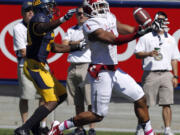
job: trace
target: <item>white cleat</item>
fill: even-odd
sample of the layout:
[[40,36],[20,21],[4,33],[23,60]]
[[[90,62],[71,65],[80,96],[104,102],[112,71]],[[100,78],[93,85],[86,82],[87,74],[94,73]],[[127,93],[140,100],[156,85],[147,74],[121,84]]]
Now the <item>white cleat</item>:
[[59,123],[59,121],[55,121],[51,124],[51,128],[48,134],[49,135],[63,135],[63,132],[59,130],[60,121]]
[[144,131],[142,127],[143,126],[138,125],[136,129],[135,135],[144,135]]

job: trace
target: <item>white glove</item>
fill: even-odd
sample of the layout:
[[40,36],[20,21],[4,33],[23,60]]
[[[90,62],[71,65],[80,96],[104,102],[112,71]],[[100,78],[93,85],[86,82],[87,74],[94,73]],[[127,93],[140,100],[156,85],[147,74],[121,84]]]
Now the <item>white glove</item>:
[[68,11],[64,16],[59,19],[61,22],[62,23],[70,19],[76,11],[76,8],[72,9],[68,10]]
[[81,42],[80,40],[79,48],[80,50],[84,50],[85,49],[87,44],[85,39],[84,38]]

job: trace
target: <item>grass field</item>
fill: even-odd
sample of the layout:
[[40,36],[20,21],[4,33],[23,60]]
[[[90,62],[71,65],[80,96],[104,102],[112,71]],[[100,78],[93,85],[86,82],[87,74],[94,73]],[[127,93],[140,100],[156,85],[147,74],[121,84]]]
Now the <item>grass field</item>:
[[[134,135],[134,133],[128,133],[114,132],[108,132],[102,131],[104,132],[98,131],[97,130],[97,135]],[[13,129],[0,129],[0,135],[13,135]],[[71,131],[67,131],[63,133],[66,135],[70,135]]]
[[[101,131],[97,131],[97,133],[95,134],[100,135],[134,135],[134,133],[130,132],[132,133],[124,132],[111,132],[107,131],[109,132]],[[13,133],[13,129],[0,129],[0,135],[15,135]],[[71,133],[70,129],[69,131],[65,131],[64,134],[67,135],[72,135],[69,133]],[[161,133],[157,133],[157,135],[164,135]],[[180,135],[180,133],[176,133],[175,135]]]

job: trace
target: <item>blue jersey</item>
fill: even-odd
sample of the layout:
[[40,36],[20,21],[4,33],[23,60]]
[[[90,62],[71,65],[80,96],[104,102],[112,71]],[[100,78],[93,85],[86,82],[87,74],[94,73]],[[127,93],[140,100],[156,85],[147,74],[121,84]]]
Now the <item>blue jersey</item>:
[[36,33],[35,29],[36,25],[36,24],[41,23],[46,23],[50,22],[50,21],[49,17],[42,13],[38,13],[33,16],[33,17],[30,21],[28,26],[28,30],[27,35],[28,33],[28,38],[27,55],[26,53],[27,58],[36,60],[37,61],[47,63],[47,60],[46,60],[51,49],[51,43],[55,42],[54,41],[54,32],[52,31],[45,33],[40,34]]

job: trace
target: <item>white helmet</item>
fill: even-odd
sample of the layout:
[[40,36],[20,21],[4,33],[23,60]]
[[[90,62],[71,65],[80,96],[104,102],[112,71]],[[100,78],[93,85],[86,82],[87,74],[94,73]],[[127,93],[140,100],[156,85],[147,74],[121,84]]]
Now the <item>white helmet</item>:
[[107,12],[111,11],[109,9],[109,5],[107,1],[105,0],[84,0],[83,4],[83,8],[84,14],[88,17],[105,17],[107,13]]

